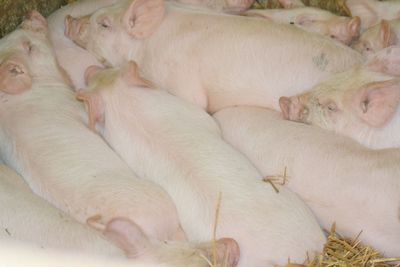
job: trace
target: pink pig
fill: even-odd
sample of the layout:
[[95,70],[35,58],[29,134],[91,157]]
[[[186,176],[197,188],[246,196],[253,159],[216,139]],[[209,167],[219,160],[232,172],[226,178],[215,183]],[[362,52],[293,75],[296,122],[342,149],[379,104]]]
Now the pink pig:
[[[176,208],[168,194],[159,186],[152,182],[141,179],[119,158],[100,137],[87,129],[83,105],[76,100],[74,94],[60,71],[47,37],[47,22],[38,12],[32,12],[21,28],[2,39],[0,43],[0,146],[0,154],[6,164],[19,172],[34,192],[79,221],[90,225],[102,231],[107,237],[115,242],[131,257],[152,257],[161,261],[182,257],[185,267],[193,259],[201,266],[207,266],[207,262],[191,244],[181,243],[176,246],[172,243],[164,244],[164,240],[173,241],[185,240],[185,235],[181,228]],[[231,252],[237,256],[239,248],[233,239],[222,239],[217,242],[217,262],[220,264],[226,253]]]
[[350,18],[336,15],[328,11],[311,7],[298,7],[300,8],[284,9],[279,9],[249,10],[242,15],[264,18],[273,22],[291,24],[310,32],[315,32],[333,39],[348,45],[352,43],[352,41],[359,37],[360,23],[361,22],[359,17]]
[[387,0],[383,1],[371,0],[346,0],[346,4],[348,8],[351,12],[352,16],[359,16],[361,19],[361,32],[379,23],[382,19],[389,20],[400,18],[400,1],[396,0]]
[[388,20],[382,20],[381,23],[374,26],[370,28],[363,32],[358,41],[354,43],[352,47],[367,57],[387,47],[394,45],[400,44],[400,19],[386,21]]
[[361,63],[363,59],[356,51],[320,36],[303,31],[290,25],[279,25],[255,18],[229,15],[183,8],[173,3],[160,0],[136,0],[100,9],[92,15],[76,19],[66,17],[66,34],[78,44],[92,52],[101,60],[113,66],[122,64],[127,60],[137,60],[145,78],[174,94],[209,111],[214,112],[226,106],[239,105],[253,105],[279,108],[278,100],[280,95],[298,93],[328,78],[337,72]]
[[400,239],[400,149],[390,149],[374,151],[361,146],[352,140],[309,125],[282,120],[279,113],[271,110],[253,107],[237,107],[222,110],[214,115],[222,130],[223,138],[250,159],[253,163],[269,181],[278,185],[284,183],[284,187],[293,190],[309,205],[323,228],[328,229],[336,222],[337,232],[350,238],[355,238],[362,231],[358,239],[383,253],[387,257],[398,257],[400,253],[399,243]]
[[362,144],[371,148],[381,148],[400,147],[400,102],[400,79],[393,75],[400,75],[398,64],[400,60],[400,54],[399,47],[391,47],[373,57],[362,67],[354,69],[338,74],[331,79],[316,86],[306,93],[291,97],[281,97],[280,103],[284,118],[316,125],[350,137]]
[[130,62],[120,70],[92,67],[87,70],[86,76],[89,82],[88,90],[79,93],[78,98],[86,102],[92,129],[99,123],[102,127],[102,135],[110,145],[140,176],[158,183],[169,193],[177,207],[182,226],[190,240],[199,241],[207,240],[212,234],[212,227],[215,223],[215,212],[219,193],[221,193],[221,203],[217,225],[217,236],[230,236],[237,240],[241,250],[240,260],[238,266],[249,266],[260,267],[286,264],[288,258],[295,262],[302,262],[307,251],[313,253],[321,248],[325,239],[319,226],[306,206],[291,192],[283,188],[278,195],[270,185],[263,183],[259,173],[248,160],[223,141],[218,127],[212,118],[205,111],[162,90],[149,88],[150,82],[140,77],[136,63]]

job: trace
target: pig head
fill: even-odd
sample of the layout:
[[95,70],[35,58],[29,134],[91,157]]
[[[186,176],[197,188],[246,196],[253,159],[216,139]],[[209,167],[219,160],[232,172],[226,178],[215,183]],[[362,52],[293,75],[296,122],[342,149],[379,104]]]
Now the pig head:
[[[93,52],[102,63],[106,62],[104,58],[108,58],[108,52],[116,60],[112,64],[124,62],[124,58],[122,56],[120,44],[126,44],[123,49],[129,51],[130,47],[129,44],[132,38],[139,41],[148,38],[153,32],[157,30],[163,19],[165,8],[164,0],[132,0],[134,1],[123,2],[108,8],[103,8],[94,13],[91,17],[87,16],[76,18],[69,16],[65,17],[65,35],[78,45]],[[115,50],[107,51],[103,47],[115,47]],[[98,56],[105,53],[105,57]]]
[[[291,97],[281,97],[279,101],[283,117],[290,120],[316,125],[322,128],[328,129],[351,137],[363,144],[375,148],[384,148],[388,144],[387,139],[394,135],[394,130],[390,125],[397,124],[397,120],[400,101],[400,79],[383,73],[371,71],[372,67],[364,66],[364,67],[336,75],[336,77],[318,85],[311,90],[303,94]],[[396,146],[397,138],[389,146]],[[370,65],[375,67],[375,70],[380,67],[372,63]]]

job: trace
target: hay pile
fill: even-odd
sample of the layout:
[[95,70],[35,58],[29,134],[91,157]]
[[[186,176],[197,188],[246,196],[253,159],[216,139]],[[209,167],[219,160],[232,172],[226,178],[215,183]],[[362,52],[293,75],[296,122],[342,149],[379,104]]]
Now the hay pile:
[[289,263],[284,267],[296,267],[300,266],[307,267],[400,267],[400,254],[398,258],[384,258],[381,254],[370,247],[362,244],[358,241],[358,237],[354,239],[344,238],[340,237],[336,232],[334,225],[329,234],[327,242],[324,246],[323,250],[318,256],[311,260],[308,260],[308,263],[302,265]]

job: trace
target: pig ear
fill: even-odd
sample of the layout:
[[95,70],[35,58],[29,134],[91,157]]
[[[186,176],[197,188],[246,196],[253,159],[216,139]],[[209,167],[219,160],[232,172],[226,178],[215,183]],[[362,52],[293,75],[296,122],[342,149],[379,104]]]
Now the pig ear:
[[395,43],[394,40],[395,36],[388,21],[384,20],[381,21],[379,32],[379,37],[384,48],[388,47],[394,44]]
[[93,77],[95,75],[100,71],[105,69],[104,68],[104,67],[99,66],[95,65],[90,65],[85,71],[84,76],[86,85],[88,85],[90,81]]
[[132,61],[129,61],[126,66],[122,69],[122,78],[128,85],[132,86],[147,87],[151,88],[152,86],[151,82],[141,77],[139,72],[139,68],[136,62]]
[[359,36],[361,24],[361,20],[360,17],[356,16],[349,21],[349,22],[347,26],[349,32],[351,36]]
[[398,80],[391,80],[387,81],[369,83],[358,91],[353,98],[353,105],[356,109],[357,115],[370,126],[378,128],[384,126],[393,116],[398,108],[400,100],[400,84]]
[[46,20],[38,11],[34,10],[32,10],[26,14],[25,19],[22,24],[22,28],[26,30],[28,30],[36,32],[46,33],[48,28],[48,25]]
[[89,128],[94,131],[95,131],[96,124],[99,122],[103,122],[104,120],[104,105],[101,97],[99,93],[93,92],[86,92],[82,90],[81,90],[77,92],[76,98],[79,100],[84,102],[89,116]]
[[151,243],[147,237],[143,232],[139,226],[130,220],[125,218],[115,218],[108,223],[104,231],[104,235],[115,243],[119,247],[124,250],[129,258],[134,258],[144,253],[151,247]]
[[32,85],[32,78],[28,70],[27,66],[23,63],[16,59],[15,60],[11,58],[6,60],[0,64],[0,90],[8,94],[18,94],[30,89]]
[[400,46],[392,46],[382,50],[378,52],[366,62],[367,68],[371,70],[376,72],[380,72],[395,76],[400,76]]
[[164,0],[133,0],[123,17],[123,24],[128,33],[135,38],[139,39],[143,39],[149,37],[158,27],[161,23],[164,15],[165,9],[165,5]]

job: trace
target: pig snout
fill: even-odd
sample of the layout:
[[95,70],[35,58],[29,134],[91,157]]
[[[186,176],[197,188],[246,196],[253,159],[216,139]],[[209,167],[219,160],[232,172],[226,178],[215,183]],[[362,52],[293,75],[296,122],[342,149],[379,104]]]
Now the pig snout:
[[239,261],[240,257],[240,249],[238,244],[234,239],[230,238],[222,238],[218,240],[217,240],[215,245],[216,247],[216,261],[221,264],[217,266],[229,267],[233,267],[237,265]]
[[72,40],[75,43],[79,46],[83,48],[86,48],[88,41],[88,39],[89,17],[83,17],[79,19],[73,18],[72,16],[68,15],[67,15],[64,22],[65,26],[65,33],[64,31],[65,36]]
[[303,104],[299,97],[281,97],[279,100],[279,104],[281,109],[283,118],[287,120],[302,122],[305,122],[309,112],[309,110],[307,106]]

